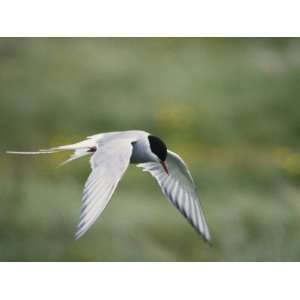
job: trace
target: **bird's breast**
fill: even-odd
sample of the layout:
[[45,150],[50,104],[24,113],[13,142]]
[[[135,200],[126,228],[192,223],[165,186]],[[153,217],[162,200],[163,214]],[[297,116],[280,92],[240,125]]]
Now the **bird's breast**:
[[153,158],[150,151],[149,147],[146,142],[147,141],[142,140],[138,140],[132,144],[133,146],[132,153],[130,161],[130,163],[135,164],[143,163],[151,161],[153,161]]

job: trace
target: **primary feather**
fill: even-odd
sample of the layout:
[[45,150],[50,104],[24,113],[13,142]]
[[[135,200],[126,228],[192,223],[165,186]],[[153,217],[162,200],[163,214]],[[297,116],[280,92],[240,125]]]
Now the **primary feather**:
[[124,140],[111,141],[100,147],[91,158],[90,162],[91,162],[92,171],[85,184],[80,215],[80,219],[75,236],[77,240],[89,229],[100,215],[108,203],[119,182],[126,170],[130,162],[130,158],[132,153],[132,147],[131,140],[124,139]]
[[198,232],[202,235],[205,240],[210,241],[211,238],[205,217],[199,200],[196,192],[196,188],[191,175],[186,165],[179,155],[169,150],[168,149],[167,161],[166,159],[169,172],[169,175],[164,172],[159,163],[154,163],[154,162],[139,164],[138,167],[141,167],[145,171],[149,172],[157,181],[162,190],[163,193],[170,201],[181,213]]

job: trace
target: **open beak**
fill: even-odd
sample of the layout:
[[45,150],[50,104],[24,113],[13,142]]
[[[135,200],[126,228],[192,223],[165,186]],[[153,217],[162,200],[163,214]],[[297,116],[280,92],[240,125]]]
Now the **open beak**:
[[168,174],[169,176],[169,172],[165,161],[160,161],[161,164],[163,168],[167,175]]

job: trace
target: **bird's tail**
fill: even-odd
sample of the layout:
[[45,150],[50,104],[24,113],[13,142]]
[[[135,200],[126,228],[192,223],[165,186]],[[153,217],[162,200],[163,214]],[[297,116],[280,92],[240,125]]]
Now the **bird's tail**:
[[9,150],[5,152],[8,154],[25,155],[30,155],[45,154],[54,153],[59,151],[49,149],[49,150],[44,149],[46,150],[32,151],[11,151]]
[[65,151],[74,151],[74,152],[67,160],[60,164],[63,165],[71,161],[75,160],[84,156],[92,154],[92,153],[93,152],[89,150],[95,147],[95,143],[91,140],[85,140],[83,141],[78,143],[67,145],[60,146],[47,149],[42,149],[38,151],[6,151],[7,154],[24,155],[31,155],[48,154],[60,152]]

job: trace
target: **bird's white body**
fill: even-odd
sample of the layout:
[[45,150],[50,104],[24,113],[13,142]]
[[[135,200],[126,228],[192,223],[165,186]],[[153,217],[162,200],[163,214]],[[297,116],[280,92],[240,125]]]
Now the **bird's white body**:
[[75,151],[74,156],[71,157],[72,160],[78,158],[76,157],[77,153],[87,155],[92,153],[87,153],[87,150],[94,147],[99,148],[103,145],[107,144],[112,142],[115,143],[121,142],[125,140],[131,142],[133,145],[132,154],[130,159],[130,163],[135,164],[147,162],[152,161],[158,161],[156,156],[152,154],[149,143],[147,138],[150,134],[148,132],[137,130],[128,130],[130,131],[112,132],[104,133],[88,136],[86,140],[74,144],[63,146],[53,148],[45,150],[40,150],[46,153],[49,151],[73,150]]
[[152,154],[149,143],[147,137],[151,134],[145,131],[135,130],[129,130],[131,131],[112,132],[108,133],[104,133],[91,136],[89,138],[94,141],[96,145],[99,145],[107,143],[112,142],[127,140],[133,144],[132,154],[130,159],[130,163],[134,164],[143,163],[149,161],[157,161],[157,157]]
[[124,174],[129,164],[135,164],[153,175],[161,188],[163,193],[171,203],[175,206],[197,231],[201,233],[205,240],[210,240],[210,236],[207,224],[198,198],[196,193],[196,189],[191,175],[185,163],[178,155],[167,149],[165,163],[153,151],[148,132],[137,130],[126,131],[103,133],[87,137],[87,139],[78,143],[37,151],[39,152],[20,152],[8,151],[8,153],[17,154],[33,154],[52,153],[69,150],[74,151],[73,155],[66,161],[63,164],[87,155],[92,155],[90,160],[92,171],[85,184],[84,188],[80,218],[76,234],[76,238],[81,237],[93,224],[105,208],[112,196],[120,180]]

